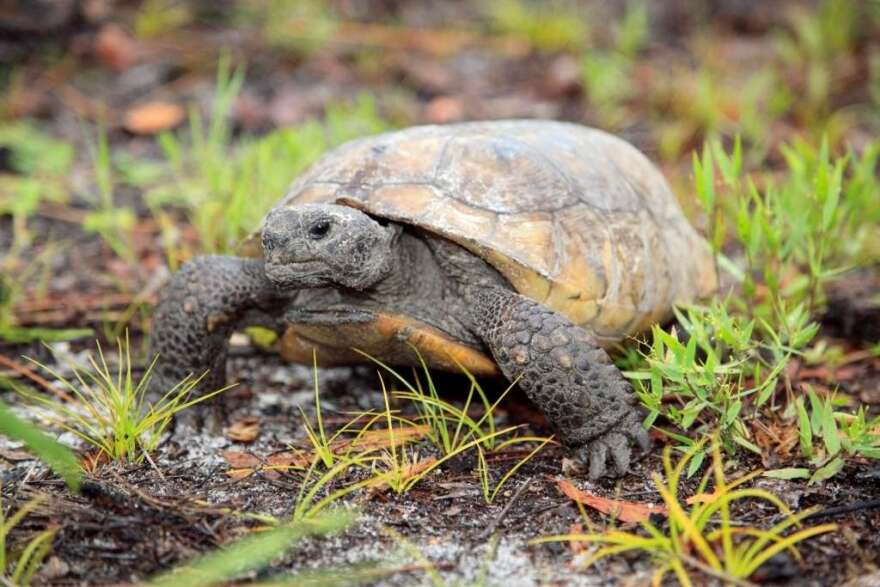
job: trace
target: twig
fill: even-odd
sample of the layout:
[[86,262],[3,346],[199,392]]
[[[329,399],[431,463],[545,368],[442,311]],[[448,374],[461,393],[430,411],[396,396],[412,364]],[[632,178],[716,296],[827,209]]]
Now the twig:
[[62,390],[55,388],[50,382],[33,371],[7,357],[0,355],[0,365],[3,365],[22,376],[33,381],[54,395],[68,402],[74,402],[72,397]]
[[525,481],[517,490],[498,515],[482,534],[481,539],[485,539],[495,533],[498,527],[507,515],[514,504],[531,483],[532,479],[530,478]]
[[143,451],[144,456],[153,469],[158,475],[163,482],[167,481],[164,474],[162,472],[157,466],[147,451]]
[[876,499],[852,503],[847,505],[829,508],[804,516],[803,521],[810,520],[814,520],[829,517],[834,517],[853,512],[862,510],[880,508],[880,499]]

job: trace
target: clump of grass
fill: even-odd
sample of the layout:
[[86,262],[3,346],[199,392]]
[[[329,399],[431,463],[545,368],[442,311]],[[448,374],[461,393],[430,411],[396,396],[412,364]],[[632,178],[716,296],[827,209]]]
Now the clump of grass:
[[[429,439],[442,454],[448,455],[475,437],[485,437],[487,449],[494,448],[494,434],[496,430],[494,410],[514,386],[510,385],[494,403],[490,403],[486,394],[475,377],[462,367],[461,371],[468,379],[470,383],[464,406],[460,408],[442,399],[427,365],[417,349],[413,348],[421,364],[421,374],[413,369],[412,382],[390,366],[368,355],[361,353],[377,365],[405,388],[405,391],[392,391],[392,397],[410,403],[418,413],[417,421],[430,426]],[[477,420],[468,414],[476,395],[483,407],[483,414]]]
[[114,373],[108,365],[102,349],[98,343],[98,358],[89,357],[90,370],[85,372],[68,361],[68,366],[73,373],[73,380],[66,378],[56,370],[32,360],[30,361],[47,372],[60,382],[65,391],[62,399],[47,396],[29,388],[15,386],[16,390],[27,399],[47,409],[51,415],[53,423],[76,436],[99,451],[99,455],[111,461],[127,461],[140,462],[156,448],[163,434],[175,415],[228,389],[224,388],[196,397],[191,396],[203,377],[188,377],[168,390],[155,403],[147,400],[154,361],[137,381],[134,377],[129,341],[118,340],[118,364]]
[[[494,410],[498,402],[490,404],[481,390],[477,391],[475,380],[471,377],[472,385],[464,408],[459,408],[442,399],[426,365],[423,372],[424,383],[413,383],[385,364],[372,359],[387,373],[407,388],[405,392],[389,391],[380,372],[379,378],[385,403],[383,411],[357,413],[351,420],[331,434],[324,429],[316,371],[315,392],[316,424],[306,423],[306,431],[313,452],[302,462],[307,464],[294,509],[294,519],[306,519],[319,513],[345,496],[362,489],[380,490],[389,489],[397,493],[405,493],[445,463],[470,451],[475,451],[478,464],[476,472],[484,491],[485,498],[490,504],[510,478],[550,442],[550,438],[527,436],[510,436],[520,427],[514,426],[498,429],[494,419]],[[508,469],[491,488],[487,451],[497,453],[518,444],[535,445],[528,454]],[[467,412],[475,393],[481,395],[486,410],[480,418],[474,419]],[[417,415],[410,419],[391,407],[391,399],[411,404]],[[425,434],[440,456],[420,454],[416,444]],[[345,484],[345,478],[354,478],[358,480]]]
[[643,2],[629,2],[627,6],[623,18],[614,24],[610,46],[604,49],[596,49],[586,53],[581,62],[582,79],[588,100],[595,110],[599,121],[604,128],[614,129],[624,126],[631,114],[627,105],[636,96],[637,90],[633,82],[633,72],[638,54],[644,46],[648,38],[649,18],[647,7]]
[[8,551],[7,539],[10,533],[25,517],[36,509],[44,500],[44,496],[39,496],[27,502],[13,514],[7,517],[5,508],[0,497],[0,580],[5,584],[26,587],[31,584],[35,575],[50,552],[57,530],[53,528],[46,529],[38,533],[29,540],[19,552],[12,552]]
[[97,206],[86,215],[82,226],[86,231],[100,235],[117,255],[132,264],[135,260],[135,255],[131,240],[131,232],[136,222],[136,216],[131,208],[117,205],[114,193],[114,176],[109,148],[105,131],[101,129],[98,134],[97,143],[94,147],[93,158],[93,167],[99,198]]
[[590,42],[591,34],[587,21],[575,5],[569,2],[554,1],[547,4],[532,4],[524,0],[492,0],[489,4],[489,15],[492,29],[499,33],[519,37],[527,41],[536,50],[546,52],[557,52],[569,50],[577,51],[587,46]]
[[[632,551],[647,554],[653,561],[655,569],[652,581],[655,586],[661,584],[670,571],[683,586],[694,584],[693,578],[697,573],[727,583],[747,579],[774,555],[787,551],[800,560],[796,545],[812,537],[837,530],[837,525],[827,524],[790,531],[801,526],[803,519],[815,510],[807,510],[795,514],[776,496],[763,489],[740,487],[761,473],[754,472],[730,482],[725,478],[720,450],[715,444],[711,469],[704,474],[694,497],[686,501],[681,497],[679,487],[685,468],[699,449],[693,447],[673,466],[670,447],[665,448],[663,456],[666,479],[654,472],[652,481],[663,500],[669,514],[668,522],[665,528],[648,520],[641,522],[642,533],[612,530],[601,533],[560,535],[542,538],[535,543],[562,541],[582,542],[600,547],[585,561],[587,567],[606,557]],[[731,505],[744,500],[763,500],[781,511],[781,520],[767,529],[740,525],[731,515]],[[711,491],[707,493],[710,481],[715,481]]]

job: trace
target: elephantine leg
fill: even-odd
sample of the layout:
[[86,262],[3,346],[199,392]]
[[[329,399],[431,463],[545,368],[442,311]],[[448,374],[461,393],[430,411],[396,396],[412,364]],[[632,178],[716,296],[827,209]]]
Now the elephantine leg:
[[173,277],[162,293],[154,315],[152,331],[152,354],[159,355],[151,386],[156,393],[164,394],[188,375],[196,377],[207,374],[198,387],[200,392],[209,392],[225,386],[225,370],[229,336],[236,328],[253,322],[252,317],[262,311],[267,313],[281,301],[281,294],[265,276],[262,261],[228,256],[204,256],[189,261]]
[[594,480],[606,474],[606,460],[611,457],[616,475],[622,475],[627,471],[631,456],[631,443],[636,442],[645,450],[650,442],[642,424],[642,417],[636,397],[630,385],[589,333],[563,316],[532,300],[500,287],[489,286],[471,289],[468,296],[472,304],[471,317],[476,333],[489,348],[504,375],[519,385],[559,431],[564,442],[574,450],[580,461],[589,463],[589,475]]

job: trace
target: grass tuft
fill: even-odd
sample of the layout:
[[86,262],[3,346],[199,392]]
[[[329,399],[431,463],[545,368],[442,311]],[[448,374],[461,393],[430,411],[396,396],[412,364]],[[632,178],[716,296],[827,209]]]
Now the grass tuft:
[[56,379],[68,393],[60,393],[61,399],[51,398],[30,388],[15,386],[16,391],[35,404],[47,408],[54,424],[76,436],[99,451],[99,456],[114,461],[127,461],[140,462],[156,448],[163,434],[175,415],[228,389],[224,388],[196,397],[190,397],[203,377],[188,377],[168,390],[156,402],[148,399],[152,370],[156,362],[155,358],[140,379],[135,381],[128,337],[117,342],[118,362],[115,372],[109,367],[102,348],[98,343],[98,358],[89,357],[90,370],[84,372],[68,360],[67,365],[73,374],[72,380],[63,376],[57,370],[30,359],[32,363],[46,371]]
[[12,515],[7,517],[0,497],[0,582],[6,585],[26,587],[32,583],[34,576],[50,552],[57,530],[53,528],[46,529],[38,533],[29,540],[20,551],[13,553],[8,550],[7,539],[9,534],[27,515],[35,510],[44,500],[45,496],[39,496],[27,502]]

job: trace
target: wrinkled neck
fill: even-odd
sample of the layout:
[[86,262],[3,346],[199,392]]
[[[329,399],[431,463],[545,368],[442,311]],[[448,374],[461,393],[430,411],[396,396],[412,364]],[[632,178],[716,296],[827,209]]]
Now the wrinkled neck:
[[430,299],[430,294],[437,292],[442,285],[440,271],[431,251],[422,240],[411,234],[403,232],[392,249],[391,269],[388,275],[364,292],[369,298],[382,302],[422,295],[422,299]]

